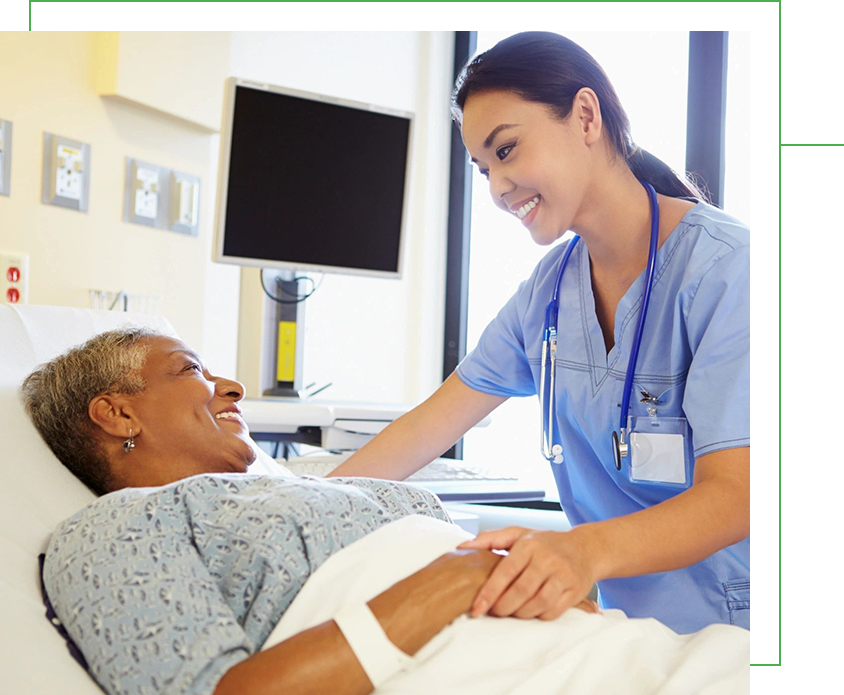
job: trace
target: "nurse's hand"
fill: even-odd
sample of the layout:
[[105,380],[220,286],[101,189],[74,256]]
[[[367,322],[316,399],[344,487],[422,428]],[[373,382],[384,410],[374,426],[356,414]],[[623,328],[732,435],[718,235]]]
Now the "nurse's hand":
[[509,554],[497,565],[478,594],[471,610],[471,615],[475,617],[487,612],[498,617],[511,616],[522,618],[556,619],[566,610],[581,603],[588,595],[596,580],[593,559],[580,534],[575,531],[564,532],[540,531],[514,526],[499,530],[482,532],[474,539],[459,545],[458,549],[479,548],[494,550],[508,550]]

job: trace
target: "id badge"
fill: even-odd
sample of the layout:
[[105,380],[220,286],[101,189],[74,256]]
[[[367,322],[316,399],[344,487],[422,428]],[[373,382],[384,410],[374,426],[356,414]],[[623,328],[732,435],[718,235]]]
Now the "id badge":
[[632,416],[628,418],[629,446],[628,478],[633,483],[658,485],[683,489],[691,486],[691,445],[686,418]]

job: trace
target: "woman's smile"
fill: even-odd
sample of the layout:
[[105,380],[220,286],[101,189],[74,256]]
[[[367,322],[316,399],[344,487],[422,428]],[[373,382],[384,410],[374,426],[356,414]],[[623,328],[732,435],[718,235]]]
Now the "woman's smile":
[[516,213],[520,218],[523,225],[527,227],[530,225],[538,213],[538,210],[542,199],[538,196],[521,208]]
[[245,423],[242,418],[239,412],[232,410],[228,410],[218,413],[214,416],[216,421],[227,421],[234,422],[241,426],[245,426]]

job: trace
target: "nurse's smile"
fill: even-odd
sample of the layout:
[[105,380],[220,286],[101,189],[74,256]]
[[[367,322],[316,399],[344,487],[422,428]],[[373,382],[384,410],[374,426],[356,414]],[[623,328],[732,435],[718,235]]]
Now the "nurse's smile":
[[537,199],[536,203],[532,203],[533,206],[522,218],[520,214],[522,225],[529,226],[534,219],[538,213],[539,206],[542,199]]

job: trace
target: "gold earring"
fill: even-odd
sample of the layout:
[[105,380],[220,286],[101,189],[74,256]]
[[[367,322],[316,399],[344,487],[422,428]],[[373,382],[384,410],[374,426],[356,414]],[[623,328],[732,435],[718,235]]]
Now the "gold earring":
[[135,446],[133,436],[132,429],[130,428],[129,438],[123,442],[123,446],[124,452],[129,453]]

